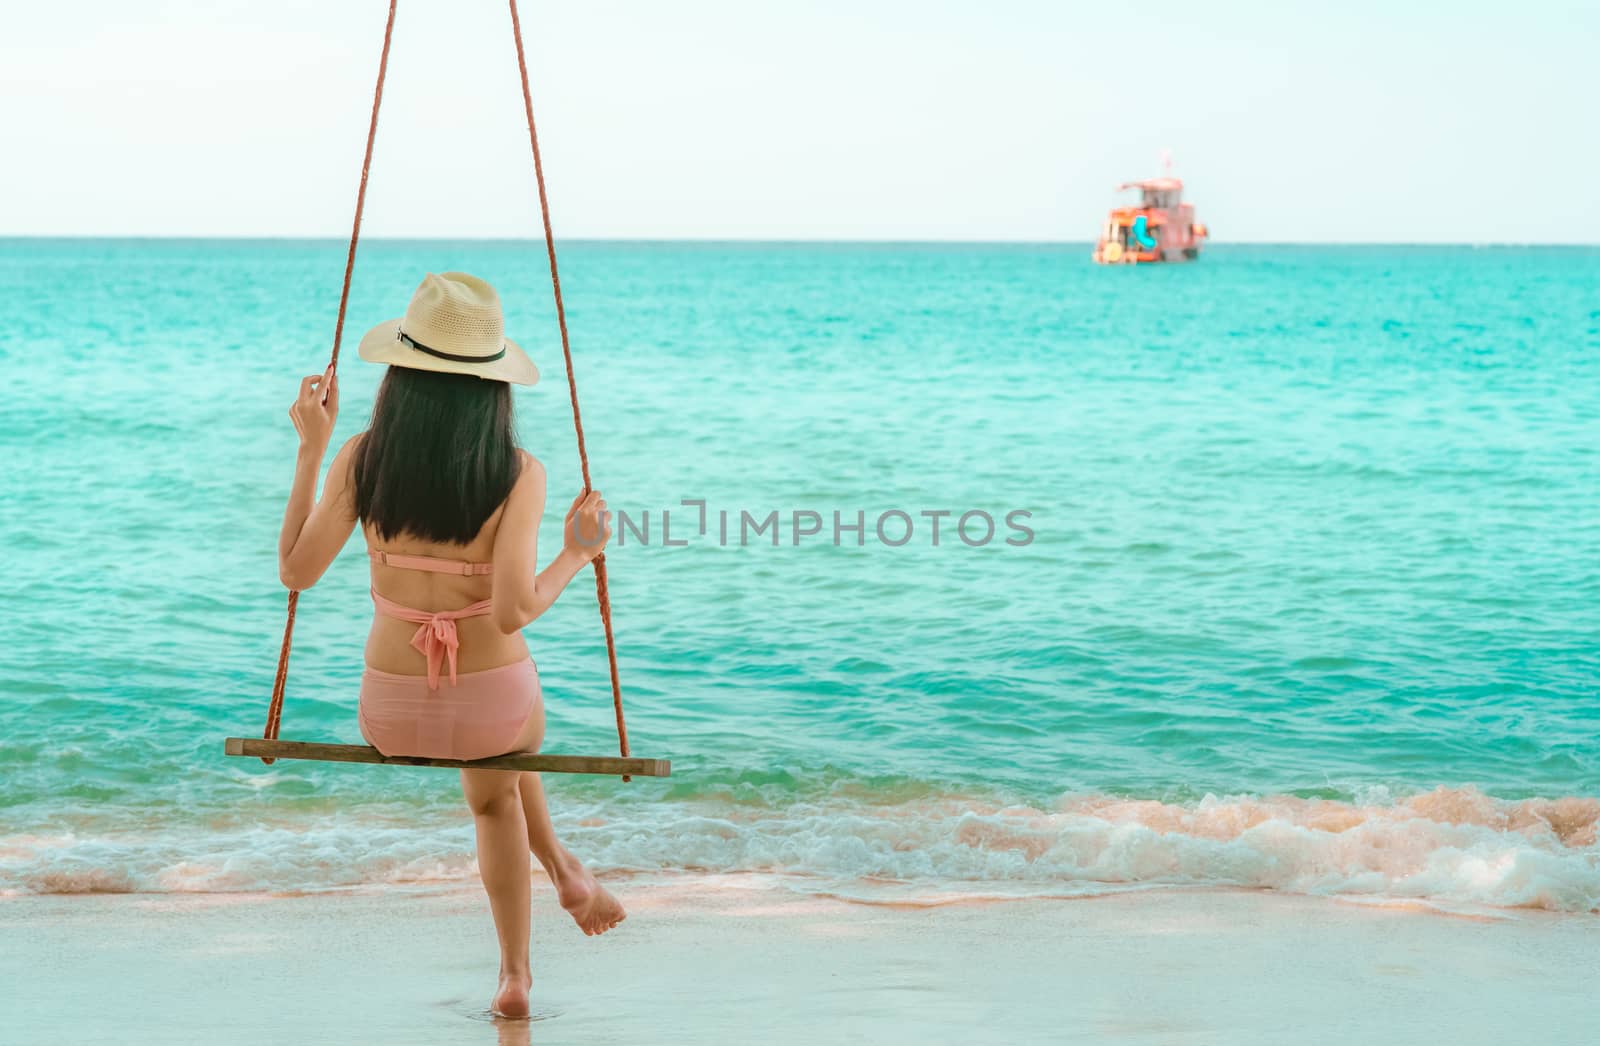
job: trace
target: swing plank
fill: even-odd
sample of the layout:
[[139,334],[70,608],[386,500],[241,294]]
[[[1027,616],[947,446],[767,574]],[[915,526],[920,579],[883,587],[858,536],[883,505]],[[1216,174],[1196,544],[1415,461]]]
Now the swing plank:
[[335,762],[451,768],[463,768],[654,777],[670,777],[670,761],[635,757],[610,757],[528,753],[512,753],[473,761],[385,756],[371,746],[315,743],[231,737],[225,740],[225,754],[229,756],[260,757]]

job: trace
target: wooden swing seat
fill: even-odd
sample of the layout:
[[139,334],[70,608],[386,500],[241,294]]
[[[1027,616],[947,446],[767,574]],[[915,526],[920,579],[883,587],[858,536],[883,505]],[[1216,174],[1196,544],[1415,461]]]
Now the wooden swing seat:
[[228,737],[225,742],[225,754],[230,756],[448,768],[464,768],[666,778],[670,775],[670,761],[636,757],[609,757],[520,752],[471,761],[414,757],[386,756],[371,746],[284,741],[273,739]]

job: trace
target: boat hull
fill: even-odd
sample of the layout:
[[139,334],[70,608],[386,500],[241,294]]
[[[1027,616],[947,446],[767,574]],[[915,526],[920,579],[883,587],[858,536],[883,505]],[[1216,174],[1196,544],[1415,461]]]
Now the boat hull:
[[1094,261],[1099,264],[1116,265],[1184,262],[1198,260],[1203,242],[1208,238],[1208,231],[1203,224],[1196,222],[1192,205],[1176,201],[1173,206],[1144,206],[1115,208],[1110,213],[1092,255]]

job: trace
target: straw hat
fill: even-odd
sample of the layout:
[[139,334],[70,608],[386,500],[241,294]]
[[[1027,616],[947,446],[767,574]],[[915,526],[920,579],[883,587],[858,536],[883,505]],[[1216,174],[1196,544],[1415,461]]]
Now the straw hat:
[[363,360],[422,370],[473,375],[481,378],[528,385],[538,382],[538,370],[522,348],[504,336],[501,303],[493,287],[479,278],[459,272],[426,275],[413,296],[403,317],[382,323],[368,331],[359,344],[359,355]]

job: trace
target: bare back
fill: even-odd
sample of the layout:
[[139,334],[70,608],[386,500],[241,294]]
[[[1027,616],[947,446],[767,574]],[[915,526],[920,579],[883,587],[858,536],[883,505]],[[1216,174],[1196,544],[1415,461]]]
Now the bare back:
[[[427,611],[456,610],[493,596],[493,574],[459,575],[418,571],[388,566],[369,558],[372,586],[380,595],[403,605]],[[492,563],[514,489],[483,525],[476,536],[465,545],[430,542],[405,534],[383,541],[367,523],[360,524],[368,550],[477,563]],[[470,672],[511,664],[529,658],[528,647],[520,631],[504,634],[489,615],[483,615],[459,620],[456,625],[460,638],[459,671]],[[417,624],[375,613],[365,648],[365,664],[377,670],[410,675],[424,675],[428,669],[425,656],[411,644]],[[537,462],[526,451],[519,451],[519,461],[524,471]],[[512,513],[514,527],[522,514]],[[517,540],[519,535],[508,533],[505,538]]]

